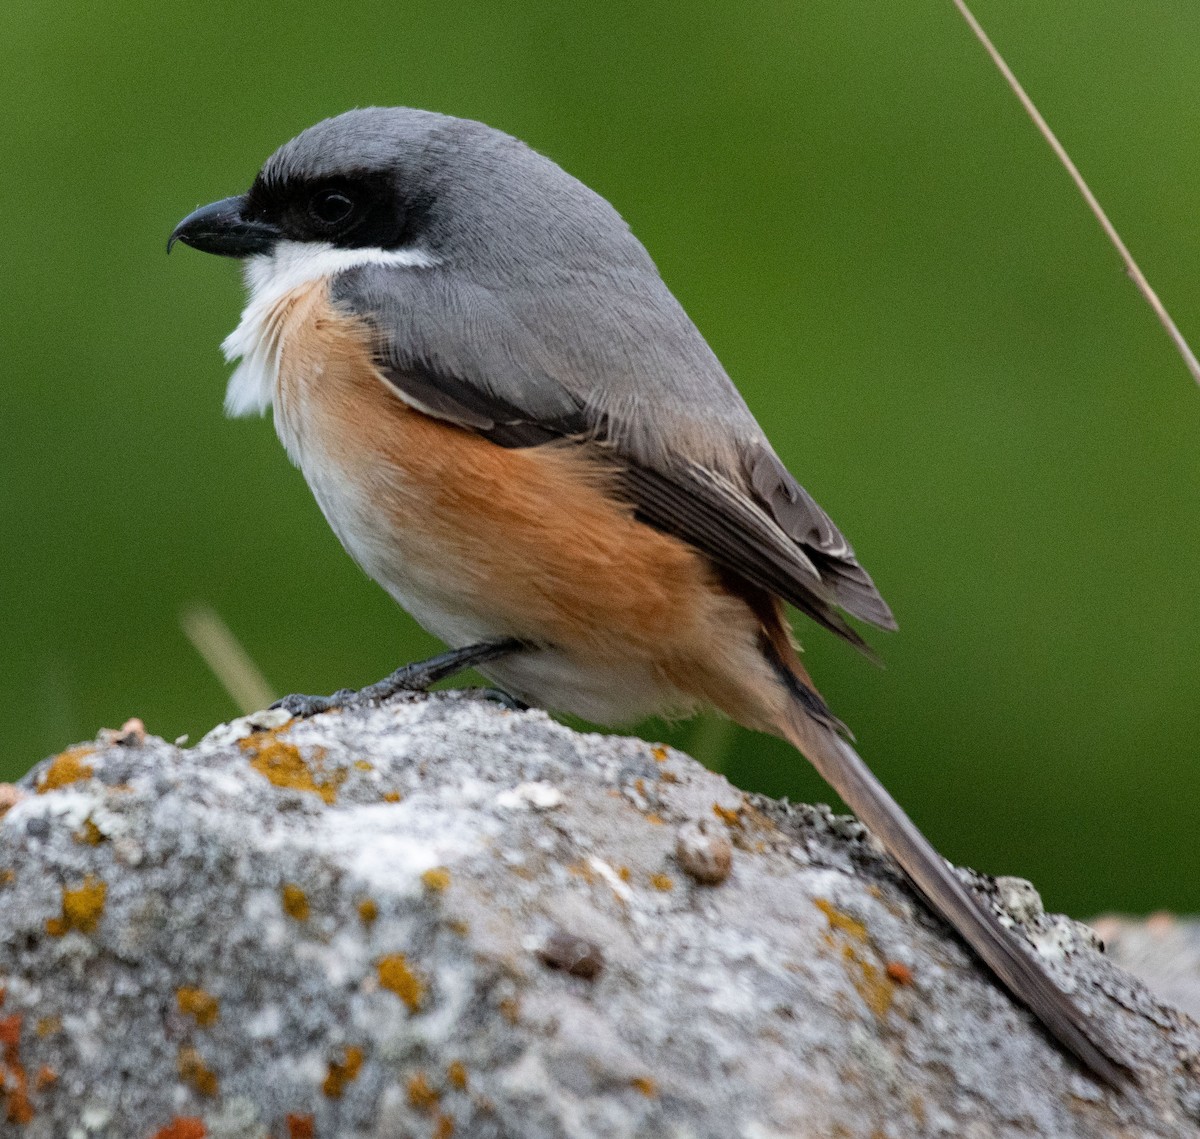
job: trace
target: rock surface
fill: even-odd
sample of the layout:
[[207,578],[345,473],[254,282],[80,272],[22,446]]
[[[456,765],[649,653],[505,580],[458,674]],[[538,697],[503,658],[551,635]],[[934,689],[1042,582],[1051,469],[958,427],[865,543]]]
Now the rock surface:
[[1104,941],[1109,958],[1136,975],[1159,997],[1185,1012],[1195,1020],[1200,1020],[1200,919],[1184,919],[1162,912],[1143,919],[1108,914],[1090,923]]
[[515,713],[467,696],[445,695],[290,723],[270,712],[222,726],[188,751],[129,730],[68,751],[33,770],[0,822],[1,1135],[45,1139],[311,1139],[619,1137],[814,1137],[1195,1136],[1200,1125],[1200,1029],[1098,954],[1085,927],[1042,913],[1035,893],[1020,882],[973,877],[1142,1066],[1142,1084],[1119,1095],[1090,1081],[1008,999],[912,895],[860,825],[817,809],[747,797],[682,755],[632,739],[577,735],[536,712]]

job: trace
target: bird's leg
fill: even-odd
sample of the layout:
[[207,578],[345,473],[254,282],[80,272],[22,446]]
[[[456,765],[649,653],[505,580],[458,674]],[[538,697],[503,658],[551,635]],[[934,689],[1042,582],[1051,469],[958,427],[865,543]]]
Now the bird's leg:
[[[306,718],[326,711],[384,701],[401,692],[424,692],[436,682],[457,673],[532,648],[528,644],[513,638],[483,642],[451,650],[429,659],[403,666],[381,680],[357,690],[342,689],[327,697],[291,694],[274,703],[271,708],[281,708],[300,718]],[[512,699],[503,694],[496,693],[504,696],[506,702]],[[514,702],[509,706],[520,706]]]

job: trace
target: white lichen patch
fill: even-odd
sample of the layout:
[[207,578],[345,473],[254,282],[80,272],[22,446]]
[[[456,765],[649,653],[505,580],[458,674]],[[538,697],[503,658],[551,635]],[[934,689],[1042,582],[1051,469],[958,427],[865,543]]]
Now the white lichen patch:
[[95,791],[96,783],[90,783],[88,791],[67,787],[44,795],[30,796],[22,799],[3,816],[4,824],[23,826],[31,819],[46,819],[53,826],[63,827],[73,832],[80,830],[89,820],[102,838],[111,839],[124,835],[129,825],[127,819],[110,808],[104,795]]
[[262,946],[267,949],[277,949],[287,944],[291,933],[284,916],[280,901],[280,895],[277,890],[257,889],[247,893],[244,905],[244,918],[253,927]]
[[424,892],[421,875],[430,870],[470,856],[480,849],[480,834],[463,825],[461,816],[423,815],[409,809],[409,803],[399,804],[386,803],[355,806],[327,814],[313,839],[323,850],[336,853],[354,879],[367,892],[414,897]]
[[255,1040],[269,1039],[279,1034],[283,1026],[284,1021],[282,1009],[277,1003],[267,1003],[242,1021],[243,1026],[249,1037]]
[[203,737],[197,747],[207,746],[216,748],[226,747],[261,731],[267,731],[279,728],[288,723],[293,717],[285,709],[266,709],[246,715],[216,726]]
[[514,788],[503,791],[495,799],[496,806],[505,810],[533,809],[538,810],[550,810],[561,806],[563,802],[563,794],[555,787],[546,781],[535,781],[521,784]]
[[1052,962],[1062,962],[1079,947],[1080,939],[1069,920],[1061,917],[1053,917],[1042,923],[1040,928],[1025,931],[1041,957]]
[[1008,915],[1018,923],[1023,924],[1035,921],[1044,915],[1044,905],[1038,892],[1031,882],[1025,879],[1013,876],[1000,876],[995,879],[995,886],[998,900]]

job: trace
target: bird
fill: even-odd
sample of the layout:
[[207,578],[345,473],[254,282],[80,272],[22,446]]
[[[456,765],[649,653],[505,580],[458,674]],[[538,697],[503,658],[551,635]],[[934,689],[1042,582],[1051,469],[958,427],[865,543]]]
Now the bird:
[[344,548],[415,620],[451,648],[431,661],[404,666],[376,685],[327,697],[289,697],[281,704],[299,716],[389,695],[474,665],[511,700],[613,726],[713,707],[739,724],[786,739],[804,755],[883,845],[927,904],[951,926],[1009,992],[1097,1079],[1119,1089],[1133,1068],[1099,1025],[958,877],[862,760],[801,662],[786,605],[868,654],[872,651],[847,618],[895,630],[893,614],[841,531],[788,470],[716,356],[662,278],[647,251],[611,203],[519,139],[479,122],[410,107],[371,107],[348,111],[305,129],[270,156],[247,191],[199,208],[180,221],[167,242],[243,260],[248,298],[238,326],[222,344],[233,370],[224,403],[230,416],[272,412],[276,432]]

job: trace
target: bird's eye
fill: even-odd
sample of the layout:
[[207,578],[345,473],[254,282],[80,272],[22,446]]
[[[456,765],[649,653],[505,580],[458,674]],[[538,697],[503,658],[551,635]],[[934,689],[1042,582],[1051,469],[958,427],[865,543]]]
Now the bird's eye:
[[336,225],[347,220],[354,211],[356,203],[348,194],[340,190],[326,189],[314,193],[309,203],[309,210],[315,220],[326,226]]

